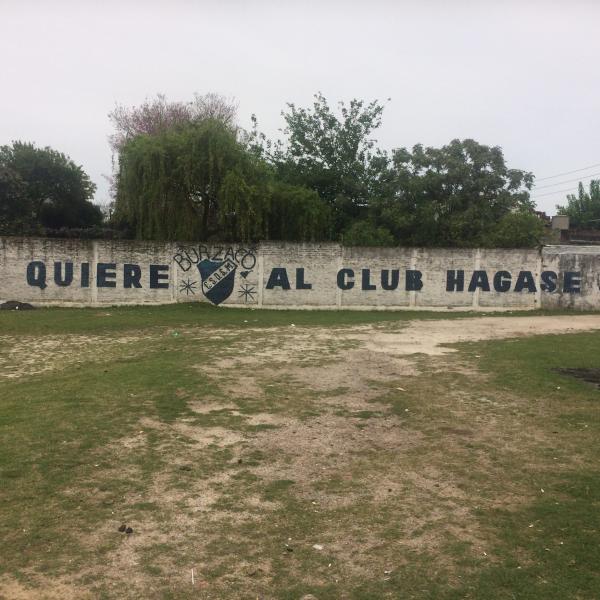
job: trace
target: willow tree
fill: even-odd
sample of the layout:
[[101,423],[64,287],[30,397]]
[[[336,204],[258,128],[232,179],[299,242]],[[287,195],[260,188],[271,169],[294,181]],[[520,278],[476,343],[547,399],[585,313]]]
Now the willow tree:
[[[115,218],[131,226],[137,239],[179,240],[207,240],[250,241],[273,238],[298,239],[321,239],[327,229],[327,211],[315,207],[321,200],[307,189],[290,186],[281,189],[274,180],[272,169],[238,140],[236,132],[218,120],[210,119],[199,123],[190,123],[151,135],[139,135],[129,140],[120,147]],[[273,229],[273,210],[282,213],[281,203],[286,205],[286,225]]]
[[116,216],[126,221],[133,227],[137,237],[144,239],[207,239],[219,230],[219,195],[226,175],[244,161],[244,152],[232,132],[216,121],[209,120],[198,124],[190,124],[153,135],[140,135],[126,142],[120,150],[116,205]]
[[333,222],[333,214],[330,207],[319,195],[316,191],[300,186],[291,185],[275,181],[269,188],[269,208],[266,235],[266,239],[273,239],[295,241],[317,241],[331,238]]

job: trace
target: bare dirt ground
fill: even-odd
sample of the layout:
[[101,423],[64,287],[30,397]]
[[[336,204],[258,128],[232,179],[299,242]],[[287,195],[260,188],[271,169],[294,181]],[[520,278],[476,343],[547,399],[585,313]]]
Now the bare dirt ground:
[[[443,355],[453,350],[443,346],[455,343],[548,334],[570,333],[600,329],[600,315],[575,316],[487,317],[444,320],[417,320],[410,322],[402,329],[386,332],[382,326],[365,326],[335,329],[277,329],[277,339],[281,336],[292,344],[288,348],[285,343],[279,348],[262,348],[255,354],[238,360],[251,364],[256,363],[256,357],[288,361],[295,347],[308,353],[335,335],[337,340],[355,340],[368,350],[394,356],[401,356],[421,353],[431,356]],[[150,340],[157,337],[147,333],[127,336],[49,335],[33,340],[28,336],[17,337],[0,335],[0,378],[12,379],[65,368],[86,360],[100,360],[120,349],[128,350],[131,345],[145,339]],[[217,330],[203,331],[198,340],[205,337],[226,339],[235,334],[230,330]],[[136,352],[132,351],[127,356],[134,357]],[[249,328],[244,331],[263,331]]]
[[375,333],[368,331],[361,335],[357,335],[356,339],[363,341],[369,350],[394,355],[403,355],[419,353],[435,356],[453,351],[443,345],[458,343],[539,335],[572,333],[600,329],[600,316],[595,315],[574,316],[488,317],[445,320],[413,321],[400,332],[387,333],[379,331]]
[[[489,556],[490,534],[479,524],[474,507],[517,506],[529,498],[519,481],[509,481],[488,447],[500,448],[505,461],[518,460],[547,435],[523,420],[523,400],[506,394],[478,394],[473,387],[456,384],[456,378],[468,373],[470,381],[485,379],[475,365],[453,360],[451,344],[546,334],[563,334],[600,329],[600,315],[568,316],[492,317],[410,321],[391,331],[380,325],[330,329],[298,328],[229,330],[189,329],[181,334],[200,343],[216,338],[233,342],[192,367],[214,383],[214,397],[199,396],[189,389],[177,390],[187,401],[192,414],[167,424],[150,415],[141,419],[134,435],[124,436],[107,449],[115,463],[105,477],[146,478],[136,470],[135,457],[152,445],[169,458],[162,469],[154,473],[145,491],[120,498],[121,514],[100,527],[88,542],[91,551],[113,535],[119,520],[136,519],[135,533],[93,570],[96,581],[111,582],[104,590],[108,598],[144,597],[157,579],[176,590],[188,582],[191,567],[196,571],[194,598],[222,598],[271,597],[268,592],[281,559],[272,549],[273,544],[286,556],[287,568],[296,578],[316,582],[384,578],[412,552],[427,550],[452,571],[452,559],[444,550],[448,542],[466,544],[473,556]],[[39,340],[0,337],[5,346],[0,376],[13,379],[120,352],[134,358],[139,351],[128,347],[143,338],[131,334],[105,341],[101,336],[48,336]],[[94,591],[78,582],[84,573],[30,592],[21,584],[6,578],[0,581],[0,598],[83,598]],[[317,554],[325,547],[331,566],[305,573],[306,565],[294,553],[285,554],[287,545]],[[487,479],[472,481],[475,471],[503,483],[490,495]],[[176,540],[181,560],[157,549]],[[200,473],[194,465],[205,462],[208,450],[214,454],[214,464]],[[390,393],[408,398],[406,405],[385,403]],[[159,508],[141,514],[132,507],[141,501]],[[375,515],[394,515],[393,532]],[[71,494],[95,493],[89,481]],[[299,524],[303,519],[315,525],[304,531]],[[155,575],[140,567],[151,561]],[[144,345],[152,341],[153,333],[143,334]],[[292,499],[281,492],[281,488],[294,490]],[[30,360],[33,340],[37,362]],[[223,545],[222,555],[213,549]]]

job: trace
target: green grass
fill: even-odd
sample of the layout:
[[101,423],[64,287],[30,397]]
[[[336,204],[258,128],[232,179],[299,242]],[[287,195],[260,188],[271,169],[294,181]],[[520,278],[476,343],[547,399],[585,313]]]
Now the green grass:
[[[266,310],[252,310],[216,307],[205,303],[187,303],[175,305],[87,308],[54,308],[31,311],[0,311],[0,333],[14,335],[22,334],[29,335],[76,333],[95,334],[116,331],[143,329],[148,326],[169,328],[197,326],[234,328],[243,327],[276,327],[293,325],[310,327],[333,326],[344,326],[375,323],[392,323],[417,318],[449,318],[445,313],[427,312],[410,313],[404,312]],[[451,313],[450,317],[469,316],[464,313]]]
[[[61,579],[98,598],[236,598],[253,597],[298,599],[311,592],[320,600],[343,598],[488,599],[595,599],[600,588],[600,390],[551,370],[556,367],[600,367],[600,333],[548,336],[458,345],[459,352],[439,360],[446,366],[433,376],[427,371],[432,359],[418,358],[422,374],[369,382],[373,396],[366,405],[345,405],[354,384],[318,392],[299,382],[290,370],[299,366],[271,359],[258,366],[235,362],[265,347],[276,347],[291,335],[289,326],[322,327],[401,323],[410,318],[442,318],[446,314],[249,311],[183,306],[67,310],[55,309],[0,314],[0,334],[27,338],[32,354],[44,336],[93,335],[96,345],[128,331],[145,335],[98,357],[88,354],[66,368],[14,379],[0,379],[0,593],[3,574],[39,590]],[[311,368],[321,364],[323,377],[356,346],[335,338],[310,358]],[[239,373],[255,379],[259,392],[227,392]],[[135,537],[128,540],[115,530],[122,521],[133,524]],[[194,565],[205,587],[192,589],[187,578]],[[349,422],[350,428],[336,435],[328,418]],[[294,424],[290,427],[261,421],[261,415],[272,415]],[[193,406],[221,402],[233,406],[198,412]],[[284,439],[298,430],[307,438],[305,447]],[[137,555],[134,571],[122,555],[131,550]],[[210,336],[210,328],[228,329],[227,337]],[[142,572],[144,588],[133,581]],[[108,572],[121,583],[113,588]],[[354,429],[356,442],[344,439]],[[220,360],[223,371],[210,370]]]
[[[92,308],[48,308],[31,311],[0,311],[0,335],[34,335],[75,333],[96,334],[118,331],[143,329],[149,326],[171,328],[197,326],[234,328],[243,327],[278,327],[294,325],[305,327],[339,327],[366,324],[385,324],[417,319],[437,319],[462,318],[485,315],[498,316],[532,314],[528,311],[492,312],[385,311],[319,310],[258,310],[216,307],[205,303],[184,303],[172,305],[146,306],[115,306]],[[546,311],[536,311],[536,314],[573,314],[569,311],[550,313]]]

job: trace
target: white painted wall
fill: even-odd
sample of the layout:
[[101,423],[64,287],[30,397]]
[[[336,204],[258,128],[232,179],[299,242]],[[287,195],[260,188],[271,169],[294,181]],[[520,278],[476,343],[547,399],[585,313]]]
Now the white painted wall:
[[[265,242],[251,248],[243,245],[155,242],[66,240],[35,238],[0,237],[0,301],[17,300],[39,305],[85,306],[210,301],[227,306],[279,308],[418,309],[498,310],[572,307],[579,310],[600,309],[600,247],[548,246],[541,249],[346,248],[334,243],[304,244]],[[462,287],[447,288],[449,277],[464,282]],[[72,280],[65,277],[72,267]]]

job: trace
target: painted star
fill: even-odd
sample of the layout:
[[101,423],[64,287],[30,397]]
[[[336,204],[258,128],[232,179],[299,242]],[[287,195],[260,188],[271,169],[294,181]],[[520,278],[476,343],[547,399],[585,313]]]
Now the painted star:
[[195,289],[197,285],[197,281],[192,281],[189,279],[186,281],[182,281],[180,287],[180,293],[186,292],[186,295],[192,294],[195,294]]
[[243,298],[245,302],[253,301],[257,293],[255,290],[255,286],[252,286],[248,284],[243,284],[240,289],[238,293]]

